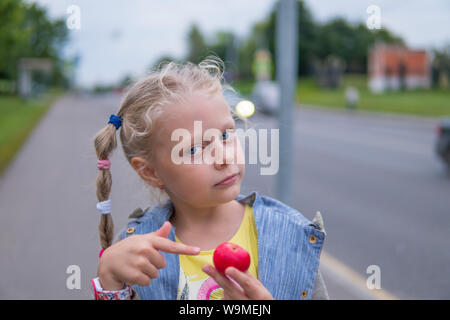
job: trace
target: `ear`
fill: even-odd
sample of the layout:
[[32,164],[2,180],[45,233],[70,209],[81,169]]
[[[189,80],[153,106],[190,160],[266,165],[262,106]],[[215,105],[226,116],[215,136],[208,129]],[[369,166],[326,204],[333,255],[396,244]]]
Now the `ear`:
[[157,173],[155,169],[151,165],[148,161],[140,157],[133,157],[131,160],[131,164],[134,169],[144,181],[145,181],[149,184],[155,187],[160,188],[164,185]]

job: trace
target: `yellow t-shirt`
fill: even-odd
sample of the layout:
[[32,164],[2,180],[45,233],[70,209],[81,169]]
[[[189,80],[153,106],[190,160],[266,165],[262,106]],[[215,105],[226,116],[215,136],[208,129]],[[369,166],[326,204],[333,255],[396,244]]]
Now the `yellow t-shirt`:
[[[223,289],[217,284],[215,280],[202,271],[202,266],[206,264],[213,265],[213,256],[214,250],[202,251],[197,255],[193,256],[187,255],[179,255],[180,259],[180,271],[179,284],[177,292],[177,300],[221,300],[223,297]],[[244,217],[238,230],[232,238],[226,242],[231,242],[237,244],[245,249],[249,252],[251,260],[249,271],[256,279],[257,277],[258,256],[257,247],[257,231],[252,207],[246,204],[244,212]],[[177,243],[181,241],[175,236]]]

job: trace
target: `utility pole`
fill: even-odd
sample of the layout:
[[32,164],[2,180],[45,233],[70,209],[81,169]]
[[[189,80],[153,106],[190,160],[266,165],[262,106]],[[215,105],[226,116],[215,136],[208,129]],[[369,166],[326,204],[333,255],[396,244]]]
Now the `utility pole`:
[[229,79],[225,79],[229,82],[232,82],[235,78],[237,74],[238,70],[238,60],[237,43],[238,41],[237,36],[233,35],[235,34],[230,34],[229,38],[227,39],[225,55],[226,69],[229,76]]
[[293,167],[293,135],[292,124],[295,93],[297,82],[297,63],[298,59],[297,28],[297,0],[279,0],[278,3],[276,27],[276,70],[277,68],[276,76],[280,92],[280,101],[278,119],[280,144],[279,142],[279,169],[277,177],[277,198],[288,205],[292,205],[293,195],[292,185]]

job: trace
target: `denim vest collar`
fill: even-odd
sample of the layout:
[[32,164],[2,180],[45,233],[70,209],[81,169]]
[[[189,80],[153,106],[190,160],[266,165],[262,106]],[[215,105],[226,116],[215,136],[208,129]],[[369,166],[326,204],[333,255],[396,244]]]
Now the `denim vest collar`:
[[[243,204],[247,204],[253,208],[257,231],[258,249],[258,279],[269,291],[275,299],[310,299],[312,295],[318,268],[320,256],[326,234],[323,228],[321,218],[312,222],[305,218],[301,213],[279,201],[266,196],[259,195],[255,190],[248,196],[240,195],[235,199]],[[179,272],[180,264],[178,254],[167,253],[160,251],[166,260],[166,267],[159,270],[159,277],[152,280],[151,284],[145,287],[133,286],[141,299],[160,300],[176,299],[179,281]],[[170,200],[165,206],[157,206],[146,212],[144,216],[129,223],[127,227],[135,227],[135,234],[145,234],[159,229],[165,221],[169,220],[173,210],[173,204]],[[175,227],[173,226],[168,238],[175,242]],[[124,232],[120,235],[122,239],[130,235]]]

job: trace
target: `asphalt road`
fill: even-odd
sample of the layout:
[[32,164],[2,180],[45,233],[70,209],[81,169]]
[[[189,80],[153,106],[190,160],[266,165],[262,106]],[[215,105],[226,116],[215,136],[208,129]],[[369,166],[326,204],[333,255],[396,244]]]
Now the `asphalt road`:
[[[295,159],[293,171],[295,202],[291,204],[311,219],[317,210],[321,211],[327,232],[324,253],[337,259],[339,263],[323,263],[334,259],[322,259],[324,276],[332,299],[358,298],[363,299],[371,297],[358,289],[357,280],[361,283],[367,277],[366,270],[369,265],[378,265],[381,271],[381,287],[400,298],[450,298],[450,279],[445,273],[450,267],[450,178],[432,152],[434,121],[389,118],[301,109],[295,113],[295,147],[292,155]],[[117,96],[82,97],[66,96],[55,104],[34,132],[0,180],[0,299],[91,299],[90,280],[95,275],[99,249],[97,226],[99,218],[95,205],[96,156],[92,144],[94,134],[107,123],[110,114],[116,112],[120,102]],[[111,196],[114,219],[117,231],[126,225],[128,215],[137,207],[148,207],[145,186],[126,161],[119,146],[111,158],[113,183]],[[275,196],[275,176],[260,176],[259,165],[247,165],[242,193],[257,190],[262,194]],[[275,119],[257,114],[251,119],[257,128],[273,128],[277,126]],[[68,289],[67,282],[71,275],[70,266],[78,266],[81,273],[80,288]]]
[[[376,116],[361,113],[335,112],[325,109],[313,109],[303,106],[294,113],[294,137],[293,163],[294,195],[293,206],[310,219],[319,210],[323,216],[327,237],[324,250],[351,269],[362,281],[374,273],[366,268],[374,265],[379,267],[381,278],[381,288],[398,298],[405,299],[450,299],[450,278],[445,274],[450,268],[450,176],[434,153],[435,131],[436,120],[410,117]],[[266,194],[275,196],[275,179],[254,174],[250,188],[257,188]],[[276,119],[257,115],[254,120],[255,128],[278,128]],[[330,298],[352,298],[356,297],[335,289]],[[339,281],[328,274],[333,286]]]

